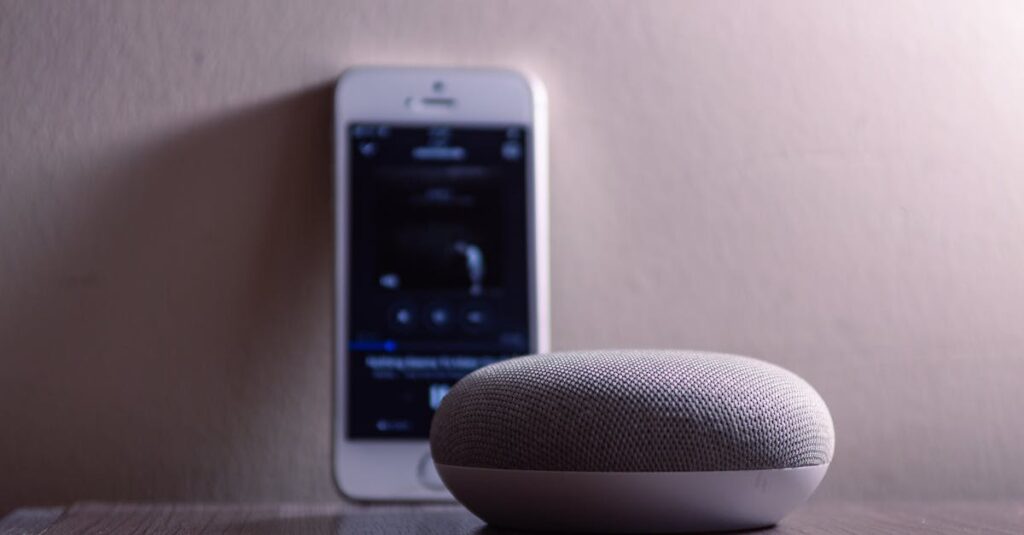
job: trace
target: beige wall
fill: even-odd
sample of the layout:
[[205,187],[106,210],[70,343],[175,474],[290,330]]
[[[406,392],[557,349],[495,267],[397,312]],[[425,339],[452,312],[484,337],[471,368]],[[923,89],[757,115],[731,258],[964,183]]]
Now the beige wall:
[[1,2],[0,21],[0,507],[81,499],[325,500],[335,497],[329,471],[331,313],[330,84],[347,65],[377,63],[506,65],[535,71],[549,86],[552,128],[553,334],[555,348],[649,346],[715,349],[757,355],[795,370],[816,385],[834,412],[838,435],[837,458],[821,492],[824,498],[1024,496],[1024,397],[1024,4],[960,2],[335,2]]

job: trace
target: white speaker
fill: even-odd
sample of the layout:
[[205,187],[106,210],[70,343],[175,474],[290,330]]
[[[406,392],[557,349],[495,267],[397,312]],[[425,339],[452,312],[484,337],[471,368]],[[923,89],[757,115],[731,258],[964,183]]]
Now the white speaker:
[[431,424],[431,451],[440,477],[452,494],[472,512],[495,527],[531,530],[616,533],[629,532],[672,532],[749,529],[773,525],[810,496],[824,476],[834,451],[833,421],[824,402],[812,387],[797,376],[777,366],[746,357],[685,351],[618,350],[556,353],[510,359],[481,368],[459,381],[443,400]]

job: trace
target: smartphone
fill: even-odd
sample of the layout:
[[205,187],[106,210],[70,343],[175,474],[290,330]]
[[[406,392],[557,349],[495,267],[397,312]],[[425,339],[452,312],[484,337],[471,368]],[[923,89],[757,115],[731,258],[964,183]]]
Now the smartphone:
[[336,261],[334,475],[343,495],[356,500],[451,500],[432,465],[428,444],[431,419],[442,398],[457,380],[483,365],[514,356],[549,350],[546,97],[540,84],[515,71],[494,69],[368,67],[347,70],[337,84],[335,95],[335,216]]

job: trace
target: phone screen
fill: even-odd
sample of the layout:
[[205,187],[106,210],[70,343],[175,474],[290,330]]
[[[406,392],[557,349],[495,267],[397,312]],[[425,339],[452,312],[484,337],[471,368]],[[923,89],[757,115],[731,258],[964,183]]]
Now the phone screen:
[[349,227],[348,363],[348,437],[353,438],[427,438],[433,413],[452,384],[471,371],[501,359],[528,353],[533,344],[530,322],[527,164],[529,131],[525,125],[463,126],[442,125],[418,126],[361,123],[349,125]]

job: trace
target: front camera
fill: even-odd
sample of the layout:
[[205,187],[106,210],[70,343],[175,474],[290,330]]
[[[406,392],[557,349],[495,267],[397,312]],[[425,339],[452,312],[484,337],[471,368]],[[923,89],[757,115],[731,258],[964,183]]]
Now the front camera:
[[444,91],[445,87],[445,85],[443,81],[438,80],[433,83],[432,87],[434,92],[435,92],[439,93]]

